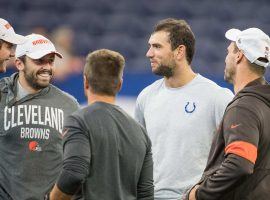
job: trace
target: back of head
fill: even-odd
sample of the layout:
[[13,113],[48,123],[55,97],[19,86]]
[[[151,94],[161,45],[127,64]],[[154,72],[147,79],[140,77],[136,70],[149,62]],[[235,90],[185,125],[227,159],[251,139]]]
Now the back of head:
[[108,96],[115,96],[119,90],[119,86],[121,83],[125,61],[124,57],[120,53],[106,49],[101,49],[88,54],[84,70],[84,74],[86,78],[89,83],[91,91],[96,94]]
[[195,37],[190,27],[185,20],[179,20],[171,18],[170,18],[159,21],[155,27],[153,32],[164,31],[169,33],[169,38],[172,49],[173,50],[174,50],[180,45],[184,45],[186,48],[186,54],[187,60],[189,64],[191,63],[194,55],[195,49]]

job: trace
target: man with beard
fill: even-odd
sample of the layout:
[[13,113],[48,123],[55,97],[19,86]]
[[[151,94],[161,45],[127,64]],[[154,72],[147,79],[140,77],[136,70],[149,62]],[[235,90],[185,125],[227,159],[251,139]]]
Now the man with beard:
[[238,200],[242,199],[257,200],[268,200],[270,195],[270,190],[269,186],[270,178],[270,125],[269,121],[270,115],[270,85],[265,81],[264,76],[266,69],[270,64],[270,57],[269,53],[270,45],[270,37],[258,28],[250,28],[243,31],[236,29],[231,29],[226,32],[225,37],[231,41],[227,49],[227,55],[225,61],[225,79],[234,85],[235,96],[226,109],[220,128],[213,141],[208,160],[204,173],[201,179],[191,191],[188,200]]
[[77,110],[79,106],[76,100],[72,97],[54,86],[50,84],[53,76],[54,60],[56,56],[62,58],[61,54],[57,52],[50,40],[37,34],[26,35],[27,42],[17,46],[15,53],[16,57],[15,64],[19,72],[0,80],[0,90],[2,96],[0,106],[0,191],[0,199],[24,200],[29,199],[43,199],[44,195],[51,189],[60,171],[62,158],[62,144],[63,122],[65,117]]
[[194,52],[195,40],[194,35],[189,26],[184,20],[170,19],[166,19],[159,22],[156,26],[149,40],[149,48],[146,55],[150,60],[153,73],[164,77],[155,82],[143,90],[138,97],[135,110],[135,117],[146,128],[152,142],[153,147],[154,173],[155,199],[181,199],[187,190],[189,190],[193,183],[199,180],[205,167],[213,136],[220,122],[227,104],[232,99],[233,95],[229,90],[220,87],[210,80],[205,78],[199,74],[194,73],[191,67],[191,64]]
[[25,42],[26,40],[24,36],[19,35],[15,33],[13,27],[5,20],[1,18],[0,19],[0,73],[2,73],[6,72],[6,62],[12,57],[14,57],[13,46],[17,44],[21,44]]

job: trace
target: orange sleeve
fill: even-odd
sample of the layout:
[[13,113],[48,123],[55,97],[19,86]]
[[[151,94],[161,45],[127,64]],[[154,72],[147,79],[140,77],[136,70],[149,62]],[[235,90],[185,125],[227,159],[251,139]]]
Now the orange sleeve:
[[225,149],[225,153],[228,154],[230,153],[235,154],[244,158],[250,161],[251,161],[254,165],[257,158],[257,147],[254,145],[250,143],[242,141],[237,141],[230,143]]

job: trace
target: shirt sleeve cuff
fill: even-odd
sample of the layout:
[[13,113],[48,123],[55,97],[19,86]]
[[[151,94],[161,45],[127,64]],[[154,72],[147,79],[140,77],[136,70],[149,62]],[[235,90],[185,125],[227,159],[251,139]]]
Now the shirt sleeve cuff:
[[77,177],[66,170],[63,170],[58,179],[57,184],[58,188],[64,193],[70,195],[74,195],[76,193],[80,186],[82,182],[82,179],[78,177]]

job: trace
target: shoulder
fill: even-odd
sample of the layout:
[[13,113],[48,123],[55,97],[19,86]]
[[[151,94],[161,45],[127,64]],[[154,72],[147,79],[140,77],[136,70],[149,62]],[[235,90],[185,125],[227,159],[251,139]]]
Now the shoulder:
[[17,72],[8,77],[2,77],[0,80],[0,90],[2,91],[6,89],[11,89],[13,87],[15,80],[18,76],[18,73]]
[[253,96],[246,95],[238,98],[236,96],[236,99],[230,104],[229,108],[236,107],[243,108],[253,111],[253,110],[257,110],[257,105],[262,103],[262,101],[257,98]]
[[9,77],[4,77],[0,79],[0,90],[3,91],[11,81],[11,78]]
[[81,127],[85,126],[85,119],[88,119],[88,117],[87,117],[88,115],[90,120],[91,117],[92,116],[87,114],[88,108],[88,106],[86,106],[86,107],[78,109],[69,115],[67,117],[65,120],[65,126],[74,126],[79,127],[79,126]]
[[243,96],[238,98],[236,97],[229,105],[226,110],[225,115],[225,116],[229,118],[232,116],[237,119],[242,120],[246,122],[250,125],[255,123],[259,124],[267,122],[266,122],[268,117],[265,111],[268,110],[269,107],[256,97],[246,95],[248,96]]
[[74,105],[79,107],[79,104],[76,98],[70,94],[66,92],[51,84],[50,87],[50,91],[51,95],[53,95],[55,97],[60,99],[61,97],[62,102],[65,102],[69,104],[74,104]]
[[79,119],[83,120],[87,120],[90,121],[93,117],[97,119],[99,115],[108,115],[108,111],[109,113],[107,106],[104,105],[100,103],[92,103],[94,104],[84,106],[83,108],[79,109],[72,114],[73,117]]
[[138,97],[138,99],[144,98],[149,95],[151,95],[157,92],[162,86],[164,82],[164,81],[163,77],[162,79],[160,79],[154,82],[150,85],[143,89],[140,93]]
[[195,83],[203,85],[206,87],[210,87],[209,88],[217,90],[223,89],[225,88],[220,87],[218,84],[211,80],[199,74],[198,75],[196,78],[197,78],[195,82]]
[[226,96],[232,99],[234,95],[230,89],[219,86],[218,84],[211,80],[207,78],[200,75],[197,76],[199,76],[197,82],[199,84],[205,88],[207,90],[205,91],[210,91],[215,96],[226,97]]
[[0,77],[0,82],[1,84],[6,82],[9,81],[7,82],[11,81],[11,77],[2,77],[1,79]]

